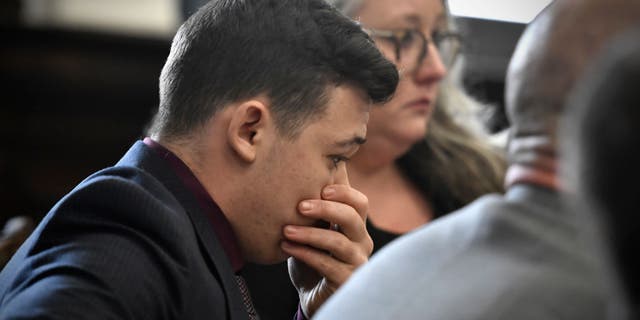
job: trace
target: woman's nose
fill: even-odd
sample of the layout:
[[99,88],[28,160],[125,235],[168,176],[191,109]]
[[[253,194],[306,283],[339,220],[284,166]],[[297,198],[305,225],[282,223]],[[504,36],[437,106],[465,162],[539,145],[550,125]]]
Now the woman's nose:
[[444,78],[447,73],[447,69],[443,62],[439,51],[433,43],[428,43],[428,53],[425,58],[421,61],[417,67],[415,74],[415,80],[420,83],[427,83],[438,82]]

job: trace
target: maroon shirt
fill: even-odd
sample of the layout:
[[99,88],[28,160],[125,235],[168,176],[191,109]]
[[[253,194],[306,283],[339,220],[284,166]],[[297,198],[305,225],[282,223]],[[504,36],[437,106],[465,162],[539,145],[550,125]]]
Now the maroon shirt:
[[[204,187],[184,162],[168,149],[147,136],[143,141],[148,147],[158,153],[162,159],[166,160],[189,191],[195,195],[200,206],[209,219],[217,237],[223,248],[228,258],[235,273],[239,273],[243,267],[245,263],[239,248],[237,239],[232,229],[230,224],[219,207],[214,201]],[[298,311],[294,317],[295,320],[307,320],[299,305]]]

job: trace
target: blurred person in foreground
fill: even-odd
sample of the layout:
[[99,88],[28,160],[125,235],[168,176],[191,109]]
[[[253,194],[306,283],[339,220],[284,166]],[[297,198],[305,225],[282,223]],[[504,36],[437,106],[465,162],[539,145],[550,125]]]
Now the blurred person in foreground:
[[528,26],[518,44],[508,69],[506,81],[506,107],[511,125],[508,152],[510,163],[506,178],[507,191],[504,196],[492,195],[482,197],[461,209],[395,241],[373,256],[318,312],[315,319],[534,319],[604,319],[609,315],[610,281],[602,253],[593,246],[590,216],[569,206],[560,184],[557,169],[557,128],[559,118],[565,110],[567,96],[587,65],[605,42],[640,19],[640,2],[588,0],[582,1],[556,0]]
[[[463,114],[471,113],[468,99],[446,74],[455,61],[460,44],[460,37],[453,28],[445,4],[440,0],[349,0],[345,1],[328,1],[339,10],[360,23],[369,33],[380,50],[398,67],[401,77],[395,96],[382,106],[372,109],[368,126],[368,140],[347,164],[352,185],[367,196],[370,203],[366,227],[374,242],[374,253],[399,236],[447,214],[486,194],[503,192],[503,181],[505,166],[502,151],[490,144],[477,119],[470,128],[468,121],[458,121]],[[247,265],[247,280],[258,309],[266,319],[281,319],[297,306],[297,294],[290,287],[285,264],[273,266]]]
[[640,179],[640,125],[640,95],[637,90],[640,79],[640,28],[636,27],[613,41],[603,53],[574,91],[570,101],[572,105],[562,121],[564,132],[562,143],[563,159],[561,167],[567,188],[576,194],[576,202],[580,209],[593,215],[601,223],[604,241],[604,250],[609,253],[618,282],[626,298],[628,319],[638,319],[640,315],[640,259],[637,254],[640,248],[640,218],[637,214],[639,190],[634,186]]
[[222,0],[209,2],[182,25],[174,39],[170,54],[160,76],[160,106],[147,138],[136,142],[117,164],[88,177],[53,207],[0,274],[0,319],[258,319],[241,273],[245,262],[269,264],[290,259],[291,276],[300,296],[298,318],[309,317],[350,275],[355,268],[367,261],[373,246],[364,224],[368,205],[366,197],[349,186],[345,162],[364,143],[371,104],[385,101],[393,94],[399,78],[395,67],[379,52],[363,29],[320,0]]

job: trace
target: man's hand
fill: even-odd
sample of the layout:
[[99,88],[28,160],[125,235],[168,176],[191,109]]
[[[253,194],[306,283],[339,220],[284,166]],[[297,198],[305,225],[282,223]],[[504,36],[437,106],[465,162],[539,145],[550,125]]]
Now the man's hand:
[[282,242],[282,249],[293,257],[288,260],[289,271],[292,282],[299,292],[301,307],[306,316],[310,318],[315,312],[351,275],[357,267],[367,262],[373,248],[373,242],[366,230],[365,221],[368,208],[368,200],[365,195],[350,187],[347,180],[345,184],[334,184],[325,187],[322,192],[322,199],[308,200],[301,201],[298,207],[301,214],[311,218],[330,222],[331,226],[338,225],[339,229],[298,226],[285,226],[284,235],[289,241]]

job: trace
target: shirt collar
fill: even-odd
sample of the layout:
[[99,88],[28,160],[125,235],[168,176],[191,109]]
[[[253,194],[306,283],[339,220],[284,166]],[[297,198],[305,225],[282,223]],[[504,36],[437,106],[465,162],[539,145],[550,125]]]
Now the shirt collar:
[[505,187],[508,188],[517,184],[531,184],[553,190],[563,190],[557,175],[556,172],[547,171],[539,168],[517,164],[513,164],[508,169],[505,176]]

